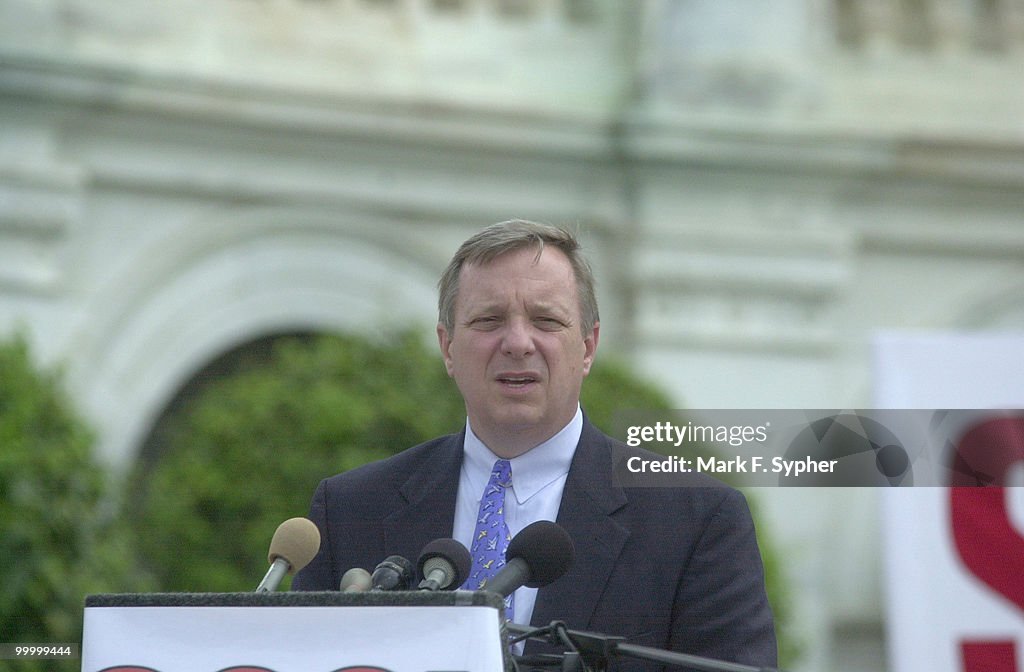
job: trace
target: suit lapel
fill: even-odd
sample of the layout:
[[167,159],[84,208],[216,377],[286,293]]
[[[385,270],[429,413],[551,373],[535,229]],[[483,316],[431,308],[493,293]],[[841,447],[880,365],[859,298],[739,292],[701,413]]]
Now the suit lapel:
[[386,555],[399,554],[415,563],[421,550],[431,541],[452,536],[457,492],[463,453],[464,433],[448,437],[431,450],[419,467],[414,470],[398,491],[406,504],[397,509],[383,521],[385,548]]
[[553,620],[564,620],[571,628],[586,629],[628,536],[629,532],[612,518],[611,514],[626,504],[625,492],[612,483],[612,457],[607,438],[585,419],[584,427],[570,470],[561,501],[557,521],[569,534],[575,546],[575,561],[567,574],[547,587],[540,589],[531,621],[535,625],[545,625]]
[[[585,419],[583,429],[564,489],[557,521],[569,534],[575,546],[575,562],[565,576],[539,591],[532,618],[532,624],[546,624],[553,620],[564,620],[571,628],[586,629],[630,532],[611,518],[612,514],[626,504],[625,492],[612,481],[612,457],[608,439]],[[464,433],[442,440],[409,476],[399,491],[404,504],[383,520],[385,555],[399,554],[415,562],[421,549],[432,540],[452,536],[459,475],[463,456]]]

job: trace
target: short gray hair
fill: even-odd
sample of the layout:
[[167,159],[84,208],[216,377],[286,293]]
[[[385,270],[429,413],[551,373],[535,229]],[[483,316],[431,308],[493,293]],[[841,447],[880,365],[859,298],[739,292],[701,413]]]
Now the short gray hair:
[[551,245],[563,252],[570,263],[576,283],[581,319],[581,329],[585,336],[599,320],[593,273],[577,239],[573,234],[562,228],[525,220],[511,220],[490,225],[464,242],[452,258],[438,283],[439,291],[438,309],[440,322],[451,335],[454,328],[455,302],[458,294],[460,274],[463,266],[485,264],[506,253],[536,245],[538,258],[545,245]]

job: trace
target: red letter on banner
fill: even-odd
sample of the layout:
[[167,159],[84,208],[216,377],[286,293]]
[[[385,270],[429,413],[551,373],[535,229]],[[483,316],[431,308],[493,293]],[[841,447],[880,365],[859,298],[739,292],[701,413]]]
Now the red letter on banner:
[[[1024,540],[1014,527],[1009,516],[1004,488],[1006,473],[1012,465],[1024,459],[1024,418],[994,418],[971,428],[957,444],[950,494],[952,531],[958,554],[968,569],[988,586],[1024,611],[1024,574],[1019,570],[1024,556]],[[961,648],[965,672],[1016,672],[1015,645],[1012,641],[986,642],[962,641]]]
[[1015,643],[1010,641],[976,642],[966,642],[961,642],[961,651],[965,670],[969,672],[1012,672],[1016,671],[1015,654]]

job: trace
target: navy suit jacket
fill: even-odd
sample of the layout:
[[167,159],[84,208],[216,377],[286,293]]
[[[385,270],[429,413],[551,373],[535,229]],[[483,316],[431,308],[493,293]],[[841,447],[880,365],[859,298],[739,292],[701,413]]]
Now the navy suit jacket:
[[[620,487],[613,482],[613,463],[627,451],[643,454],[609,438],[586,420],[563,493],[557,521],[574,540],[576,562],[562,578],[539,590],[531,622],[536,626],[562,619],[571,628],[627,637],[630,643],[759,666],[776,666],[776,639],[752,520],[742,493],[706,476],[690,474],[684,487]],[[310,516],[322,533],[319,555],[293,579],[293,590],[337,590],[343,573],[354,566],[371,570],[388,555],[400,555],[415,562],[424,546],[434,539],[451,537],[463,450],[464,433],[431,440],[384,460],[323,480],[314,494]],[[548,651],[543,643],[529,642],[526,654]],[[615,670],[649,668],[621,662]]]

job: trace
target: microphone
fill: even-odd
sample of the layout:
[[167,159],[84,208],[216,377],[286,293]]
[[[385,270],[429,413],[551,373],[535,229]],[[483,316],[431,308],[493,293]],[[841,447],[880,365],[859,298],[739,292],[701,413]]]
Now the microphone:
[[276,589],[286,574],[292,574],[306,566],[316,555],[319,549],[321,539],[319,531],[315,524],[307,518],[297,517],[286,520],[278,526],[272,538],[268,555],[268,562],[272,564],[255,592],[272,592]]
[[408,590],[413,580],[413,568],[410,561],[401,556],[391,555],[376,566],[371,577],[372,590],[377,591]]
[[435,591],[442,590],[453,590],[461,586],[470,571],[472,563],[469,551],[457,540],[449,538],[433,540],[423,549],[418,560],[418,567],[420,575],[424,577],[418,586],[419,590]]
[[340,584],[339,590],[344,593],[367,592],[372,586],[372,579],[369,572],[361,568],[352,568],[343,574]]
[[559,578],[569,569],[574,559],[574,547],[571,539],[565,530],[554,522],[542,520],[533,523],[522,529],[510,542],[506,552],[506,564],[484,585],[483,589],[497,593],[506,598],[521,586],[537,588],[545,586]]

